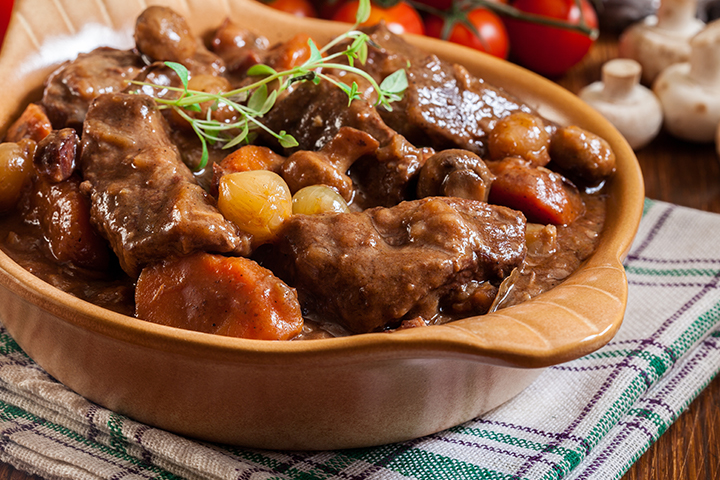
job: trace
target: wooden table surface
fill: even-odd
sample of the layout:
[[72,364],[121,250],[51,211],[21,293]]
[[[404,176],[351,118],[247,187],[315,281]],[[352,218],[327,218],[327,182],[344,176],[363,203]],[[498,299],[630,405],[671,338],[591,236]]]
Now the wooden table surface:
[[[639,458],[622,480],[693,480],[720,479],[720,377],[714,379],[702,393],[649,450]],[[720,213],[720,162],[715,151],[715,146],[710,144],[701,145],[682,142],[663,133],[649,145],[636,153],[646,182],[646,197],[709,211]],[[557,82],[574,92],[600,78],[600,68],[604,62],[617,56],[615,38],[602,36],[583,61]],[[40,477],[28,475],[0,462],[0,480],[36,480]]]

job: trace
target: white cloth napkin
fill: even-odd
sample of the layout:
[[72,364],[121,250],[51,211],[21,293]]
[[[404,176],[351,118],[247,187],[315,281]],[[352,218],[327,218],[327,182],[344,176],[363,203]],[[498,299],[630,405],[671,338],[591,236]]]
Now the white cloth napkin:
[[639,232],[626,264],[629,281],[629,299],[625,322],[614,339],[602,349],[583,358],[547,369],[534,383],[514,399],[475,420],[425,438],[373,448],[322,452],[287,452],[254,450],[201,443],[144,425],[93,404],[59,384],[29,359],[5,332],[0,329],[0,459],[21,469],[51,479],[144,479],[148,478],[233,479],[448,479],[452,478],[525,479],[609,479],[621,477],[638,457],[661,435],[720,369],[720,249],[716,248],[720,231],[720,215],[648,200]]

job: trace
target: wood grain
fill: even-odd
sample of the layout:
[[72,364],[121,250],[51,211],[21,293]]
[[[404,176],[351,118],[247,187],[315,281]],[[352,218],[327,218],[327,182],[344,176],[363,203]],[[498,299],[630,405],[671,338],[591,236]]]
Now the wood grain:
[[[622,480],[665,480],[720,479],[720,388],[720,378],[715,378],[711,383],[654,445],[630,468]],[[720,162],[717,157],[714,145],[700,145],[683,142],[662,133],[657,139],[637,153],[646,183],[646,195],[651,198],[709,211],[720,213]],[[601,37],[584,61],[556,82],[576,93],[584,86],[600,78],[600,68],[604,62],[616,56],[616,43],[613,37]],[[39,480],[38,476],[31,476],[15,469],[9,465],[0,463],[0,480]]]

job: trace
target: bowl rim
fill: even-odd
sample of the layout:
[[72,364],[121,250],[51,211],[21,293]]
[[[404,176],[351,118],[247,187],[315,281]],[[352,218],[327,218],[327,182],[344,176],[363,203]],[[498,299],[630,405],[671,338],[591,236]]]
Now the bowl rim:
[[[227,361],[263,364],[280,364],[299,357],[308,362],[362,358],[369,354],[393,357],[462,356],[486,363],[524,367],[544,367],[579,357],[600,347],[610,340],[621,324],[627,298],[627,282],[622,264],[638,228],[643,209],[644,189],[640,168],[634,153],[622,136],[607,120],[572,93],[547,79],[515,65],[470,49],[429,38],[408,35],[407,40],[448,60],[468,59],[478,68],[488,69],[493,75],[513,78],[515,87],[533,90],[537,96],[554,98],[552,104],[561,110],[572,109],[579,121],[575,123],[604,137],[612,145],[618,159],[618,174],[609,182],[612,195],[608,200],[608,210],[618,212],[608,216],[597,249],[583,265],[560,285],[523,304],[483,316],[471,317],[446,324],[403,330],[390,333],[369,333],[335,338],[294,341],[273,341],[232,338],[158,325],[110,311],[79,299],[48,284],[24,269],[0,250],[0,284],[25,301],[33,304],[80,328],[146,347]],[[532,331],[533,316],[562,311],[577,317],[583,313],[566,307],[564,285],[578,287],[591,283],[611,272],[613,287],[609,290],[603,283],[597,289],[614,297],[617,304],[603,321],[588,331],[558,341],[543,344],[529,337],[524,344],[512,345],[483,337],[487,329],[478,330],[479,324],[491,323],[500,325],[517,323],[514,313],[522,309],[527,328]],[[17,0],[6,42],[0,55],[0,75],[8,74],[18,83],[11,72],[16,61],[42,49],[45,42],[63,35],[63,31],[50,31],[36,44],[21,41],[27,34],[27,14],[34,0]],[[229,0],[246,14],[277,18],[279,27],[292,26],[291,31],[304,28],[320,28],[328,34],[344,30],[346,25],[315,19],[299,19],[287,16],[251,0]],[[11,100],[0,111],[0,133],[4,133],[6,126],[33,92],[26,90],[22,103],[18,98],[8,99],[8,92],[0,92],[0,100]],[[31,72],[37,78],[52,67],[44,64]]]

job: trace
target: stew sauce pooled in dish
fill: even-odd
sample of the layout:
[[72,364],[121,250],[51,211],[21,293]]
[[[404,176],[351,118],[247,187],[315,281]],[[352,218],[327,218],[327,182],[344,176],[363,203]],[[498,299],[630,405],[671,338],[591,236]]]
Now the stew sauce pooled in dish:
[[[381,25],[365,29],[366,43],[351,37],[319,50],[302,34],[278,46],[225,20],[207,46],[193,36],[181,15],[157,5],[144,11],[136,23],[134,50],[98,48],[60,66],[46,79],[42,100],[29,105],[8,131],[0,149],[0,231],[3,250],[27,270],[66,292],[106,308],[151,322],[210,333],[256,339],[291,340],[394,330],[443,323],[512,306],[552,288],[572,273],[594,250],[605,219],[604,183],[615,171],[615,157],[606,141],[578,127],[556,125],[517,99],[464,69],[413,47]],[[347,62],[348,53],[367,53],[366,61]],[[268,75],[293,71],[291,82]]]

